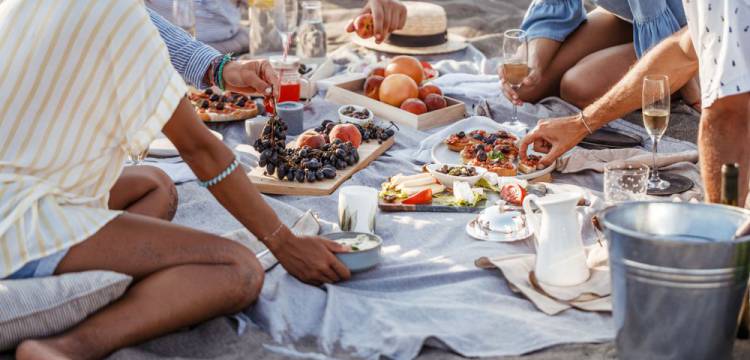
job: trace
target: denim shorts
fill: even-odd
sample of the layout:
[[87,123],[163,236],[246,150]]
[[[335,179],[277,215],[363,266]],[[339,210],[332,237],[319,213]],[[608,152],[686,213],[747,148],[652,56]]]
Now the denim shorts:
[[68,249],[64,249],[47,256],[28,262],[18,270],[4,279],[10,280],[17,279],[22,279],[42,277],[52,276],[60,262],[64,258],[68,251]]

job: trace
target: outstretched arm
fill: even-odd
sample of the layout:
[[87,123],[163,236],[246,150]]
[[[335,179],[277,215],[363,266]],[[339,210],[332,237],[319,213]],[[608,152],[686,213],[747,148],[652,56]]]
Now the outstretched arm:
[[[346,251],[346,248],[334,242],[317,237],[297,237],[283,224],[242,170],[238,168],[222,181],[209,189],[216,199],[239,221],[267,246],[289,273],[305,282],[316,284],[334,282],[347,279],[351,276],[349,270],[334,257],[334,252]],[[232,163],[234,156],[231,150],[209,132],[206,126],[198,119],[190,102],[184,97],[174,114],[162,131],[175,145],[184,159],[199,178],[205,181],[214,177],[223,171]]]
[[[583,110],[583,115],[587,124],[594,130],[641,107],[642,79],[649,74],[666,74],[670,80],[670,89],[674,92],[694,77],[698,69],[698,62],[687,27],[662,42],[650,51],[630,70],[626,76],[601,98]],[[540,120],[539,124],[521,142],[521,156],[525,159],[528,146],[533,143],[535,150],[549,153],[540,161],[546,166],[579,143],[589,133],[577,114],[576,116]]]

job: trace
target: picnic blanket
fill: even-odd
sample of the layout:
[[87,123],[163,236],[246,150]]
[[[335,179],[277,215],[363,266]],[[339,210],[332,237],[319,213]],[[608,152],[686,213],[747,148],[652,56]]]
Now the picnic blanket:
[[[493,243],[472,240],[463,230],[471,214],[378,213],[376,232],[384,238],[383,263],[373,270],[355,275],[350,281],[320,288],[301,283],[279,266],[269,271],[259,301],[244,314],[252,321],[250,329],[238,336],[236,323],[226,318],[214,320],[196,327],[117,352],[112,358],[145,359],[167,356],[198,358],[272,358],[276,356],[319,359],[336,358],[381,358],[408,359],[416,357],[424,346],[452,351],[464,356],[487,356],[518,355],[560,344],[610,341],[614,335],[611,315],[568,310],[554,316],[545,315],[526,299],[512,292],[500,272],[478,269],[473,262],[481,256],[520,254],[534,252],[531,242]],[[420,164],[430,159],[418,155],[426,139],[442,130],[420,131],[401,127],[393,148],[343,185],[378,186],[391,174],[417,172]],[[225,233],[242,227],[205,190],[190,182],[178,186],[180,202],[175,222],[214,233]],[[490,105],[496,122],[509,118],[510,104],[499,93],[496,76],[477,74],[442,78],[441,85],[446,93],[467,100],[468,109],[483,99]],[[336,228],[338,192],[325,197],[269,196],[264,197],[288,224],[309,209],[318,214],[324,232]],[[548,99],[537,105],[525,105],[520,109],[521,121],[532,127],[538,118],[573,113],[576,109],[558,99]],[[324,119],[335,119],[337,106],[316,97],[305,111],[305,127],[314,127]],[[601,174],[587,171],[573,174],[553,174],[555,181],[584,186],[597,195],[602,185]],[[233,148],[244,141],[244,130],[240,124],[223,124],[211,127],[223,133],[225,142]],[[660,148],[667,153],[695,149],[693,144],[665,138]],[[699,181],[698,172],[694,164],[681,164],[671,169]],[[618,120],[612,127],[646,137],[643,129]],[[243,163],[251,165],[258,161],[250,153],[238,151]],[[445,60],[445,64],[458,68],[457,61]]]

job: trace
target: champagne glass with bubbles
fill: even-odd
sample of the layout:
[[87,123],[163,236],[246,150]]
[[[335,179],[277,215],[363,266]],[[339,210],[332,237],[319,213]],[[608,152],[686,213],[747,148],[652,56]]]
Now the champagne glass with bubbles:
[[665,133],[668,126],[670,114],[670,97],[669,80],[666,75],[648,75],[643,78],[642,109],[644,125],[647,132],[650,136],[653,144],[652,151],[653,166],[648,185],[649,190],[663,190],[670,187],[670,183],[660,177],[656,162],[656,156],[658,149],[658,143]]
[[285,60],[288,55],[292,36],[296,30],[298,21],[298,0],[276,0],[274,2],[273,15],[275,27],[282,38],[283,50],[283,55]]
[[[523,81],[529,73],[528,62],[528,52],[527,35],[525,31],[520,29],[512,29],[504,32],[503,45],[503,56],[502,73],[504,81],[508,83],[514,91],[520,89]],[[513,108],[512,125],[519,125],[520,123],[515,102],[514,101]]]

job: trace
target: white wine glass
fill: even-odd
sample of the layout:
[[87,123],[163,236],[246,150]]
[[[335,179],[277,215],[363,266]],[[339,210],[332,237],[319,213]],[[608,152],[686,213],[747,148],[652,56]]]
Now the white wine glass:
[[[525,31],[520,29],[512,29],[504,32],[503,43],[503,54],[502,73],[504,81],[508,83],[515,92],[521,88],[523,81],[529,73],[528,64],[528,52],[527,35]],[[520,125],[517,110],[517,105],[513,101],[513,114],[511,119],[512,125]]]
[[124,149],[127,154],[129,160],[132,165],[136,166],[141,165],[147,156],[149,152],[149,146],[147,146],[140,152],[130,148],[123,146]]
[[660,177],[656,161],[656,157],[658,150],[658,144],[668,128],[670,113],[670,97],[669,80],[666,75],[648,75],[643,78],[642,109],[644,126],[653,143],[652,152],[653,165],[648,185],[648,190],[663,190],[670,187],[670,183]]
[[288,56],[292,36],[296,30],[298,21],[298,0],[277,0],[274,2],[273,13],[275,28],[282,38],[283,54],[284,60]]
[[172,5],[172,16],[174,24],[181,28],[188,33],[194,38],[196,37],[196,26],[195,11],[194,0],[173,0]]

